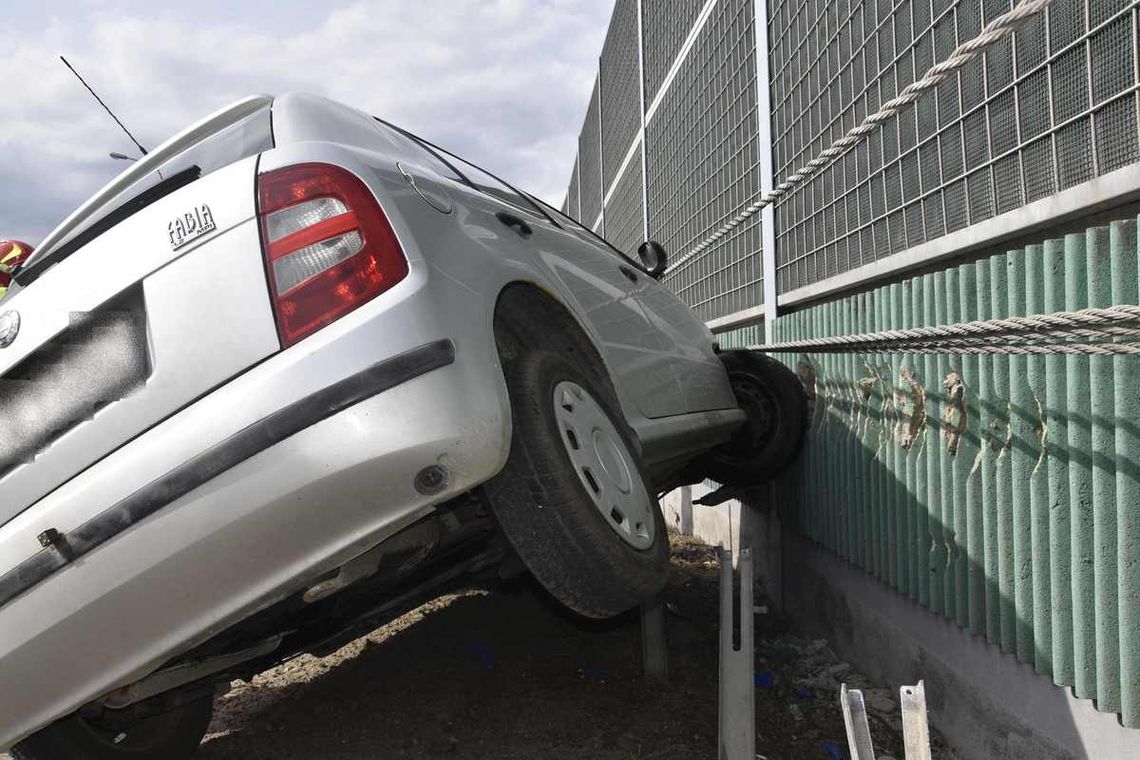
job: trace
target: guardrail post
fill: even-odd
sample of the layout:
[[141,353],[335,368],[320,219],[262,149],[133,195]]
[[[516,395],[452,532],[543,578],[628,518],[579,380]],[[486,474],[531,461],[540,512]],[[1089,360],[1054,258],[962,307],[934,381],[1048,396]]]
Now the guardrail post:
[[662,682],[668,681],[668,655],[665,608],[659,596],[640,605],[643,667],[644,675],[651,680]]
[[721,574],[719,728],[719,760],[755,760],[755,706],[753,619],[753,574],[751,548],[741,549],[739,557],[740,592],[739,596],[740,648],[733,646],[733,628],[734,606],[732,556],[730,551],[722,547],[719,551]]

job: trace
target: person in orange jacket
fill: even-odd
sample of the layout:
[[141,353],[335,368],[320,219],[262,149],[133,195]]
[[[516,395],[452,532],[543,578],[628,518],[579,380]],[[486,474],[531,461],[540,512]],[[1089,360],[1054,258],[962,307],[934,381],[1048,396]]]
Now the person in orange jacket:
[[0,299],[4,296],[10,284],[13,271],[29,257],[33,247],[20,241],[10,240],[0,240]]

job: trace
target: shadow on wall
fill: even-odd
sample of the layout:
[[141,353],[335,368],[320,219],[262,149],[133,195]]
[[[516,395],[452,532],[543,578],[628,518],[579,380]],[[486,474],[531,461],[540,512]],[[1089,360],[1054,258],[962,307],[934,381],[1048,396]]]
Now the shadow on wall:
[[[1006,706],[1023,714],[1026,699],[1049,725],[1046,734],[1070,749],[1085,746],[1065,693],[1048,687],[1049,680],[1110,714],[1124,711],[1121,724],[1135,727],[1140,719],[1140,681],[1121,673],[1140,673],[1135,620],[1121,620],[1120,596],[1140,591],[1118,581],[1117,523],[1140,525],[1138,512],[1117,513],[1117,490],[1140,489],[1140,465],[1114,453],[1113,441],[1140,441],[1140,428],[1134,420],[1104,414],[1103,385],[1140,368],[1134,357],[884,355],[813,355],[791,360],[814,399],[811,435],[796,471],[782,486],[798,506],[784,522],[898,592],[894,605],[908,599],[947,620],[947,641],[968,657],[966,633],[981,637],[1018,662],[1033,692]],[[920,651],[897,651],[898,641],[886,636],[876,643],[875,626],[861,622],[844,600],[828,590],[835,578],[806,578],[795,548],[785,546],[785,599],[839,640],[866,653],[881,652],[885,678],[904,684],[926,677],[935,717],[948,689],[962,688],[953,662],[932,662]],[[1064,757],[1032,744],[1040,740],[978,706],[1002,702],[1001,683],[993,694],[955,695],[960,712],[1009,740],[996,756]],[[1121,510],[1135,510],[1140,505],[1121,500]]]
[[[1008,351],[1002,354],[784,355],[815,395],[813,429],[797,481],[801,507],[795,519],[801,532],[862,567],[918,603],[964,627],[1107,713],[1119,713],[1122,725],[1140,729],[1140,412],[1134,377],[1140,376],[1140,356],[1028,355]],[[781,316],[777,326],[781,341],[1140,303],[1137,224],[1134,217],[993,254]],[[1030,335],[1034,342],[1058,342],[1058,337]],[[1081,342],[1120,340],[1108,333]]]

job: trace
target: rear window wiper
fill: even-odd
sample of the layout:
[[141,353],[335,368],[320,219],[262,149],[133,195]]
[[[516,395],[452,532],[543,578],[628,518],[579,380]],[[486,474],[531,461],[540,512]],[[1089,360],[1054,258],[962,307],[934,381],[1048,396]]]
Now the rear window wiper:
[[27,266],[18,268],[13,275],[13,280],[21,286],[27,286],[55,264],[60,262],[110,229],[164,197],[196,181],[202,174],[201,168],[195,164],[166,178],[114,209],[96,222],[51,252]]

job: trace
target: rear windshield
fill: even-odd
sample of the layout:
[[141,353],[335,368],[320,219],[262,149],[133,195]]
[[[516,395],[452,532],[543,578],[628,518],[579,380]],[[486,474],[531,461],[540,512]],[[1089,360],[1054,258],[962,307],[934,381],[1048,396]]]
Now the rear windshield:
[[105,202],[87,210],[66,237],[48,249],[38,251],[16,276],[16,283],[25,285],[53,263],[57,262],[151,203],[207,174],[273,148],[270,106],[268,105],[212,133],[173,156]]

